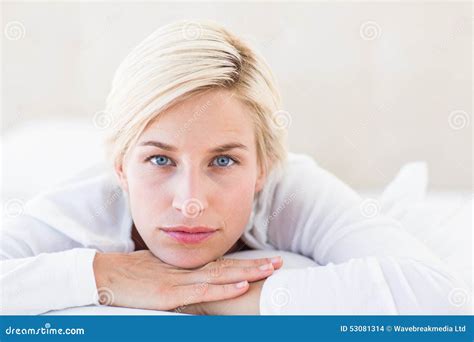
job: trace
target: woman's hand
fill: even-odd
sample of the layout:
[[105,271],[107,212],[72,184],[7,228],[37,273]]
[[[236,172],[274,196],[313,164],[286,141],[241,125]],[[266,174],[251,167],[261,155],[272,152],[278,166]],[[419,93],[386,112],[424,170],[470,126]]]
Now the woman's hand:
[[242,295],[234,298],[210,302],[197,303],[182,307],[175,311],[182,313],[198,315],[260,315],[260,297],[263,286],[265,280],[261,280],[256,282],[250,283],[249,290]]
[[106,305],[158,310],[171,310],[196,303],[218,301],[234,298],[240,296],[249,290],[249,282],[254,282],[264,279],[273,273],[273,271],[281,266],[281,259],[276,259],[274,265],[270,258],[244,260],[232,259],[221,259],[211,262],[200,268],[191,270],[174,267],[163,262],[147,250],[127,254],[117,253],[97,253],[93,264],[100,303]]

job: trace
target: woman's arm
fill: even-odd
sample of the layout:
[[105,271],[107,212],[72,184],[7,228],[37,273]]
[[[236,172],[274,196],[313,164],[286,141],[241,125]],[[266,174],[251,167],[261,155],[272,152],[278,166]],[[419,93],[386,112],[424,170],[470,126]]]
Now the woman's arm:
[[0,275],[1,297],[0,309],[2,314],[39,314],[47,311],[61,309],[69,307],[88,305],[96,303],[96,288],[92,266],[96,250],[87,248],[80,248],[78,243],[44,223],[29,215],[25,214],[14,219],[5,220],[2,224],[0,244]]
[[248,291],[237,297],[229,299],[210,302],[205,302],[189,305],[179,308],[179,312],[194,315],[260,315],[260,297],[263,285],[265,280],[262,280],[250,283]]
[[[267,258],[247,260],[237,260],[229,259],[211,262],[197,270],[184,270],[166,264],[147,251],[128,253],[97,253],[95,249],[83,248],[74,248],[75,243],[56,230],[25,214],[2,227],[2,238],[0,244],[0,258],[1,314],[40,314],[48,311],[93,304],[100,304],[146,309],[169,310],[184,305],[209,301],[219,301],[242,295],[250,288],[248,283],[261,280],[273,273],[274,267],[260,268],[271,263],[271,259]],[[57,251],[62,248],[67,250]]]
[[70,307],[97,304],[97,293],[92,266],[96,250],[81,248],[69,250],[63,252],[45,253],[32,257],[0,261],[0,275],[1,297],[0,309],[2,315],[23,315],[40,314],[52,310],[57,310]]
[[452,292],[462,288],[467,289],[466,285],[418,240],[404,230],[398,221],[379,213],[373,216],[357,193],[334,176],[317,165],[310,157],[296,156],[290,164],[283,179],[273,190],[273,201],[269,212],[255,218],[255,229],[267,229],[268,243],[278,249],[295,252],[310,257],[323,266],[304,269],[278,271],[264,282],[260,303],[261,314],[452,314],[467,313],[470,308],[455,306],[451,300]]
[[188,306],[181,312],[212,315],[278,314],[470,314],[468,306],[458,307],[453,297],[457,291],[466,291],[466,285],[420,242],[404,230],[398,221],[379,213],[373,217],[358,194],[331,174],[320,168],[310,158],[299,156],[286,171],[286,177],[260,199],[259,207],[263,208],[272,199],[268,210],[260,210],[254,218],[251,233],[247,233],[246,240],[251,242],[301,254],[310,257],[322,266],[299,269],[278,270],[267,279],[251,283],[249,291],[237,298]]

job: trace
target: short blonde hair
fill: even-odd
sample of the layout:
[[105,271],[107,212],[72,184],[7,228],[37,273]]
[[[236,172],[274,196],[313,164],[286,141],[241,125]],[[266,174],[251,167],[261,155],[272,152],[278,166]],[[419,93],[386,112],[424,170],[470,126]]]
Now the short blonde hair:
[[134,145],[146,127],[170,106],[198,92],[216,88],[224,88],[232,91],[234,95],[248,105],[254,115],[258,161],[260,166],[267,172],[285,160],[287,154],[285,144],[286,131],[279,120],[280,97],[273,74],[263,58],[240,39],[219,25],[206,21],[180,21],[159,28],[132,50],[119,66],[114,77],[111,90],[107,98],[105,111],[113,123],[107,142],[108,154],[114,164],[121,163],[128,150]]

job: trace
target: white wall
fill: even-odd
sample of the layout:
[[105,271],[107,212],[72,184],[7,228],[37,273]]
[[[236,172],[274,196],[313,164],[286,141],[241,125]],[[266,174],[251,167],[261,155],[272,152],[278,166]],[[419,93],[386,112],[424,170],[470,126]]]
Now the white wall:
[[388,182],[404,162],[424,159],[429,163],[432,188],[467,189],[472,187],[472,28],[473,16],[471,3],[387,3],[240,3],[164,3],[60,2],[40,3],[11,2],[2,4],[2,121],[4,134],[30,119],[83,117],[91,122],[94,114],[103,108],[114,70],[130,49],[160,25],[179,19],[205,18],[220,22],[236,33],[254,42],[272,66],[281,86],[285,109],[291,114],[290,147],[293,151],[310,153],[321,164],[356,188],[378,187]]

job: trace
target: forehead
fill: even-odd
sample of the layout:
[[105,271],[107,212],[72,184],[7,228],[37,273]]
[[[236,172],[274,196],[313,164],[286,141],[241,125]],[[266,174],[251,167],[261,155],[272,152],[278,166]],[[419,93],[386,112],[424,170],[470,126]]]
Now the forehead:
[[141,136],[139,141],[155,138],[163,138],[168,143],[183,147],[188,144],[195,146],[202,144],[210,145],[230,141],[237,141],[251,144],[254,140],[254,126],[249,107],[236,97],[232,91],[223,90],[212,90],[197,94],[176,104],[160,114],[157,120],[151,123]]

